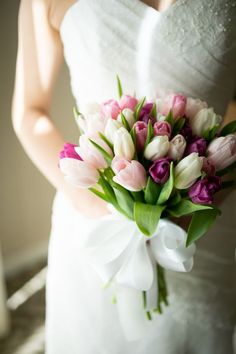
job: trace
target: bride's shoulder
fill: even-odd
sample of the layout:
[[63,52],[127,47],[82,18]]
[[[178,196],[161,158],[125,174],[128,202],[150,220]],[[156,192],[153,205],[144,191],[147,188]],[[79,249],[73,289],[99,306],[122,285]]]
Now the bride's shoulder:
[[75,2],[79,1],[81,0],[43,0],[48,8],[49,19],[51,26],[55,29],[59,31],[60,27],[60,26],[65,15],[65,14],[68,10]]

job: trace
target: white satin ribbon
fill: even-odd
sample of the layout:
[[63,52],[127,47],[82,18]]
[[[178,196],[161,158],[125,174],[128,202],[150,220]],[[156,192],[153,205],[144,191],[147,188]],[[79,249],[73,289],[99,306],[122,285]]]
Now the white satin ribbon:
[[156,230],[152,235],[148,237],[141,232],[134,221],[128,219],[117,211],[114,207],[110,205],[110,209],[112,213],[95,221],[87,235],[85,246],[89,263],[91,264],[105,283],[112,281],[115,285],[118,311],[122,327],[128,340],[135,340],[145,335],[149,329],[150,323],[146,318],[142,300],[142,291],[146,291],[146,310],[152,310],[157,307],[158,291],[158,285],[156,269],[156,263],[160,264],[163,268],[180,272],[189,272],[193,266],[193,258],[196,248],[194,244],[186,248],[185,245],[187,235],[185,231],[181,228],[167,219],[160,219]]

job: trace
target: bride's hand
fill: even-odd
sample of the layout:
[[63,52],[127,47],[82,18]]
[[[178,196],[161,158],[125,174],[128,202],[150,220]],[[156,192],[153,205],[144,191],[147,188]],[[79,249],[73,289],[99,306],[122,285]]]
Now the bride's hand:
[[65,193],[67,197],[70,201],[74,209],[85,216],[85,217],[94,219],[95,218],[99,218],[106,215],[111,213],[107,207],[108,203],[103,200],[94,194],[90,191],[86,189],[77,188],[72,186],[68,184],[66,187]]

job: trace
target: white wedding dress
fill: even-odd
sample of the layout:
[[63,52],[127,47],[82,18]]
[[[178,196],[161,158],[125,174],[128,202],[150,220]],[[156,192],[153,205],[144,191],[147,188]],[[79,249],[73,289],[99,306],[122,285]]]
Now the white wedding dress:
[[[166,308],[163,314],[153,319],[149,333],[142,339],[129,342],[125,337],[118,317],[117,306],[111,302],[113,294],[111,288],[103,289],[101,280],[93,268],[86,263],[83,248],[83,243],[92,222],[74,210],[70,203],[59,191],[54,200],[52,220],[52,228],[49,249],[47,282],[46,291],[47,298],[46,327],[46,354],[233,354],[233,332],[236,321],[235,258],[236,236],[236,195],[233,191],[222,206],[223,213],[209,233],[198,242],[194,268],[190,273],[166,272],[168,285],[170,306]],[[86,108],[86,103],[90,101],[100,102],[112,97],[117,98],[116,73],[120,77],[125,93],[133,94],[135,90],[138,97],[146,95],[151,98],[162,88],[176,91],[206,100],[219,113],[223,115],[232,96],[236,81],[236,0],[178,0],[162,14],[139,0],[79,0],[68,9],[62,22],[60,32],[64,47],[65,58],[70,71],[72,91],[81,112]]]

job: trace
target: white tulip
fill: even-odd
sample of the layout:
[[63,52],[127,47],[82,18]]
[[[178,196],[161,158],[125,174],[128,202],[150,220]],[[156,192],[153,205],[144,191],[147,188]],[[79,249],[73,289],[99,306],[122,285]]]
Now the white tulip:
[[169,141],[168,136],[164,135],[165,136],[155,136],[151,141],[146,147],[144,153],[145,158],[153,161],[163,157],[167,155],[169,148]]
[[180,134],[178,134],[170,141],[170,145],[168,153],[168,157],[172,158],[174,160],[180,160],[182,157],[184,153],[184,151],[186,147],[186,141],[184,137]]
[[86,116],[85,117],[86,123],[86,127],[85,132],[87,136],[92,137],[100,137],[99,134],[99,132],[104,133],[105,127],[107,120],[107,118],[106,117],[102,117],[99,113],[93,113],[95,114],[90,114]]
[[190,119],[190,123],[193,133],[199,136],[203,136],[204,134],[207,130],[219,125],[222,121],[222,117],[214,112],[213,108],[212,107],[210,108],[204,108],[199,111],[198,112],[194,117]]
[[201,176],[202,172],[201,171],[203,163],[203,158],[199,157],[198,153],[195,152],[190,154],[180,161],[176,166],[174,171],[175,175],[175,187],[178,189],[184,189],[188,188],[192,185],[193,185],[197,178]]
[[114,119],[110,118],[108,118],[105,128],[105,133],[104,133],[107,139],[112,143],[114,143],[114,135],[117,130],[122,127],[123,127],[122,123]]
[[[132,110],[128,108],[126,108],[122,110],[122,112],[126,119],[128,123],[130,128],[132,128],[135,122],[134,114]],[[118,121],[122,123],[122,121],[121,114],[119,114],[117,118]]]
[[115,156],[118,156],[123,157],[129,160],[131,160],[133,158],[135,151],[135,149],[133,141],[131,136],[127,130],[123,127],[120,127],[114,134],[114,152]]

